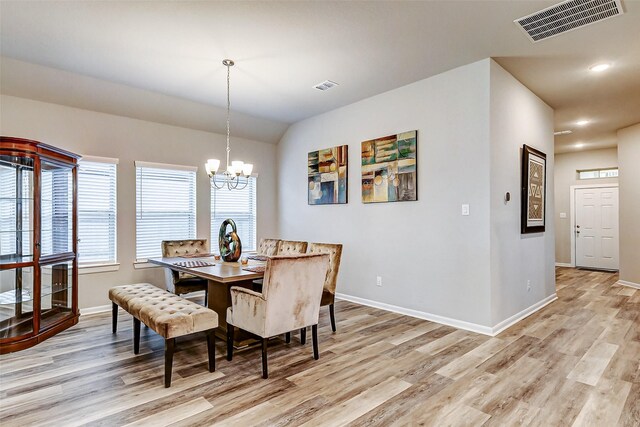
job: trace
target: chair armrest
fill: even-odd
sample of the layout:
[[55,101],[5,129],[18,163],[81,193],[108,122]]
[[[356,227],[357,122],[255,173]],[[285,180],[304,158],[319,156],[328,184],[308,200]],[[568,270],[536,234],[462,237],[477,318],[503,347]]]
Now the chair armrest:
[[230,288],[232,306],[227,310],[227,321],[235,326],[265,338],[265,327],[267,302],[260,293],[248,289],[237,287]]
[[230,291],[232,295],[232,298],[234,293],[236,294],[240,293],[247,294],[260,299],[264,300],[264,298],[263,294],[252,290],[247,288],[239,287],[235,286],[230,288]]

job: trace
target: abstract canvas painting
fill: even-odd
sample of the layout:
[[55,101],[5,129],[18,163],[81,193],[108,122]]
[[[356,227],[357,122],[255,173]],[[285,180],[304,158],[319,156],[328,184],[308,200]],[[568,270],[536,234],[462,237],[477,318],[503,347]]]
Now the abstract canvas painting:
[[522,200],[521,213],[521,234],[540,232],[545,232],[545,227],[546,181],[545,183],[546,169],[546,155],[540,151],[526,145],[524,145],[522,155],[521,199]]
[[417,132],[416,130],[362,142],[361,148],[362,166],[362,203],[408,201],[417,201]]
[[308,205],[334,204],[344,204],[348,202],[347,179],[348,145],[344,145],[336,147],[314,151],[308,153]]

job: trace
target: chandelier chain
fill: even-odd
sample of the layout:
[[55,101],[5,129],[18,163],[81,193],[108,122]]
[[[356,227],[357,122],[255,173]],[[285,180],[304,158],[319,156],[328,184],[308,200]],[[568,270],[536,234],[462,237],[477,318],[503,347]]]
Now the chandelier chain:
[[227,171],[230,164],[230,105],[230,68],[233,63],[227,63],[227,105],[226,124],[226,128],[227,132],[226,137],[226,159]]

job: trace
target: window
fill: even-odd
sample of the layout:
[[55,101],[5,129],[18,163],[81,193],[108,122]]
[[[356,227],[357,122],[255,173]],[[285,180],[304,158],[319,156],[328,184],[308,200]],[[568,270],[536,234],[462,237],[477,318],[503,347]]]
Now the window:
[[618,168],[608,168],[606,169],[582,170],[578,170],[578,177],[580,180],[589,179],[605,178],[618,177]]
[[78,177],[78,234],[79,238],[78,251],[78,259],[80,264],[111,264],[116,263],[116,222],[117,212],[116,179],[117,159],[112,159],[84,156],[79,164]]
[[211,242],[217,242],[220,225],[224,220],[229,218],[233,219],[236,224],[239,237],[241,241],[243,251],[252,251],[256,250],[256,190],[257,185],[256,177],[250,177],[247,186],[241,190],[231,190],[225,189],[217,190],[211,189]]
[[166,240],[192,239],[196,237],[196,167],[168,165],[136,161],[136,255],[137,261],[144,261],[148,258],[161,257],[161,241]]

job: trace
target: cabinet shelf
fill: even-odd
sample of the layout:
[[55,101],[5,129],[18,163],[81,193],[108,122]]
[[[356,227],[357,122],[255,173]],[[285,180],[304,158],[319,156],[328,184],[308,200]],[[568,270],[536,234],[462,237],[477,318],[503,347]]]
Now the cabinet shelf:
[[[33,291],[31,290],[23,289],[21,295],[14,291],[8,291],[0,293],[0,305],[9,305],[26,303],[33,301]],[[60,292],[71,291],[72,289],[70,285],[54,285],[52,286],[43,286],[41,290],[41,298],[53,295]]]
[[14,255],[6,255],[0,257],[0,265],[29,263],[33,262],[33,254],[25,254],[20,256]]

